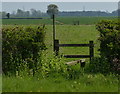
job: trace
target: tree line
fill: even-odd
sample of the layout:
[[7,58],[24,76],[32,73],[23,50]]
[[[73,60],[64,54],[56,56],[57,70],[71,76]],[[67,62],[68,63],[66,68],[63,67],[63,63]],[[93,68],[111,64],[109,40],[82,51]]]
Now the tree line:
[[[60,11],[58,12],[58,16],[118,16],[118,14],[120,9],[116,10],[110,13],[106,11]],[[26,11],[21,9],[17,9],[17,11],[13,11],[13,12],[9,14],[10,17],[48,17],[48,14],[44,12],[42,12],[39,10],[34,9],[30,9],[28,12],[28,10]],[[8,12],[2,11],[1,13],[0,11],[0,16],[3,18],[9,17],[8,16]]]
[[[43,17],[47,16],[47,14],[42,12],[40,10],[32,9],[28,10],[30,11],[26,11],[21,9],[17,9],[17,11],[14,11],[8,15],[10,15],[10,17]],[[3,11],[1,13],[0,11],[0,16],[1,14],[2,18],[6,18],[8,13],[9,12]]]
[[61,12],[58,14],[61,16],[118,16],[118,10],[115,10],[117,11],[112,11],[114,12],[110,13],[106,11],[107,12],[103,11],[75,11],[65,12],[67,11]]

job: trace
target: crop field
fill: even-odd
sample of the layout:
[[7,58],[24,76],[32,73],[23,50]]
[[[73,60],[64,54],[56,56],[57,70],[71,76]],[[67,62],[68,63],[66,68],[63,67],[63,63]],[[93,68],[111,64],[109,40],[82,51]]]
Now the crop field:
[[[9,76],[3,75],[2,86],[2,91],[5,92],[118,92],[118,78],[113,74],[107,74],[105,75],[101,73],[91,73],[89,72],[85,69],[80,68],[80,64],[76,64],[78,65],[72,66],[73,70],[77,70],[75,75],[79,75],[79,77],[75,79],[71,79],[65,78],[59,74],[54,74],[56,73],[51,74],[50,76],[46,78],[42,78],[40,74],[39,73],[33,77],[34,76],[27,76],[29,75],[15,77],[17,76]],[[99,33],[96,29],[96,28],[95,24],[101,20],[104,19],[111,19],[113,20],[117,18],[109,17],[80,17],[82,18],[76,17],[73,18],[69,17],[59,17],[57,18],[56,27],[56,39],[58,39],[60,43],[67,44],[72,44],[89,43],[90,40],[93,40],[95,45],[94,48],[94,53],[95,57],[99,57],[99,50],[98,52],[99,46],[99,40],[98,42]],[[48,19],[32,20],[25,20],[9,19],[5,19],[1,22],[3,23],[3,27],[12,27],[10,28],[17,26],[25,26],[36,27],[36,28],[42,24],[46,24],[45,29],[46,27],[45,32],[46,33],[45,38],[45,43],[47,47],[47,50],[42,53],[44,54],[48,54],[44,57],[43,55],[43,59],[54,59],[53,56],[53,45],[52,26],[52,20]],[[85,47],[72,47],[66,48],[68,47],[62,47],[64,48],[60,48],[60,54],[65,54],[88,55],[89,53],[89,48]],[[79,58],[74,59],[74,58],[69,59],[63,58],[62,62],[65,63],[69,61],[75,60],[79,60]],[[73,25],[73,21],[80,21],[80,25]],[[89,57],[88,59],[87,57],[86,62],[87,63],[85,68],[88,67],[89,63]],[[56,62],[59,63],[59,61]]]

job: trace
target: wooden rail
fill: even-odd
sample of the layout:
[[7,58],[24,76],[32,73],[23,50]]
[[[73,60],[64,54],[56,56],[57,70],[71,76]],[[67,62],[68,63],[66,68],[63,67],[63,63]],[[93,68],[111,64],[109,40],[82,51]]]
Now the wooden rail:
[[90,58],[90,55],[64,55],[64,57],[69,58]]
[[59,44],[59,47],[82,47],[80,46],[85,47],[90,46],[90,44]]
[[56,40],[54,41],[55,45],[54,47],[56,56],[59,54],[59,47],[89,47],[89,55],[64,55],[64,57],[69,58],[90,58],[90,62],[93,56],[94,58],[94,45],[93,41],[89,41],[89,44],[59,44],[59,40]]

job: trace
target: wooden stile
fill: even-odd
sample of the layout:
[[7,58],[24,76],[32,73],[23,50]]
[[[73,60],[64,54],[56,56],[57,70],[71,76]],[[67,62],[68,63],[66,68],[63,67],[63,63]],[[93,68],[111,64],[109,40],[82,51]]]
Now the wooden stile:
[[56,57],[59,53],[59,40],[55,40],[54,43],[55,46],[54,47]]
[[63,55],[64,57],[69,58],[90,58],[90,62],[92,59],[93,56],[94,58],[94,45],[93,41],[89,41],[89,44],[59,44],[59,40],[55,40],[54,43],[55,43],[54,50],[55,48],[56,57],[59,53],[59,47],[89,47],[89,55]]
[[92,58],[93,56],[94,58],[94,46],[93,41],[89,41],[90,47],[89,48],[90,60],[91,62]]

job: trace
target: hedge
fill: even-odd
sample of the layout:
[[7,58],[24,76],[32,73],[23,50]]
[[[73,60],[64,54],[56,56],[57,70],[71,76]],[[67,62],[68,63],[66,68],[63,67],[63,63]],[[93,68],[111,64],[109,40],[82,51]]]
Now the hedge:
[[100,40],[100,52],[101,58],[106,58],[107,60],[115,71],[119,71],[118,70],[120,71],[120,25],[119,21],[104,20],[100,22],[96,25],[97,29],[100,33],[99,42]]
[[34,68],[34,69],[37,68],[37,64],[38,58],[40,61],[40,58],[39,58],[41,55],[42,50],[45,50],[46,48],[44,41],[45,31],[45,26],[34,27],[28,26],[13,26],[15,27],[11,26],[10,27],[8,26],[3,26],[2,31],[2,67],[3,71],[5,74],[10,73],[16,73],[16,71],[19,71],[21,64],[25,62],[26,63],[27,61],[27,66],[29,66],[29,69]]

